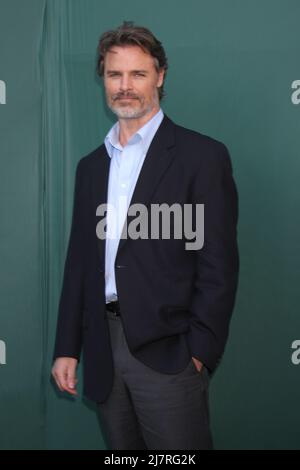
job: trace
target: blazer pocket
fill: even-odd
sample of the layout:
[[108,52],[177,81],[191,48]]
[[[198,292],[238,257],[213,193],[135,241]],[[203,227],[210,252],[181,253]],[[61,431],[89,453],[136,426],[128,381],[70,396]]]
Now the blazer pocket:
[[189,329],[189,311],[187,307],[185,306],[169,306],[167,309],[167,314],[168,322],[172,325],[177,327],[181,327],[185,331]]

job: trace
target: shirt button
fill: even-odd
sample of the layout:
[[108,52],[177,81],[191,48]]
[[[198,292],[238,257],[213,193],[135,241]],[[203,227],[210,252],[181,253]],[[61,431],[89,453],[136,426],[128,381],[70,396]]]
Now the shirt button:
[[125,188],[126,186],[125,182],[124,184],[123,182],[121,185],[122,188]]

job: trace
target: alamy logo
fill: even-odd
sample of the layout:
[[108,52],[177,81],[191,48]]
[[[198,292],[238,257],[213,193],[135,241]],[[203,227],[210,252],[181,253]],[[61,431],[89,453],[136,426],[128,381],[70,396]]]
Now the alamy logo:
[[6,104],[6,83],[4,81],[0,80],[0,104]]
[[170,206],[166,203],[150,205],[150,212],[148,207],[143,204],[136,203],[129,206],[128,212],[128,216],[133,218],[127,227],[127,221],[126,217],[128,202],[126,196],[120,196],[116,205],[112,204],[102,204],[97,207],[96,215],[102,217],[96,228],[97,237],[102,240],[107,239],[129,238],[134,240],[139,239],[172,239],[170,238],[185,240],[185,250],[200,250],[204,244],[204,204],[183,204],[175,203]]
[[292,94],[291,96],[291,100],[294,105],[299,105],[300,103],[300,80],[296,80],[292,82],[291,88],[295,90]]
[[0,340],[0,365],[5,365],[6,363],[6,345],[4,341],[2,340]]
[[294,340],[291,346],[291,349],[295,350],[294,351],[291,356],[291,362],[295,365],[299,365],[300,363],[300,340]]

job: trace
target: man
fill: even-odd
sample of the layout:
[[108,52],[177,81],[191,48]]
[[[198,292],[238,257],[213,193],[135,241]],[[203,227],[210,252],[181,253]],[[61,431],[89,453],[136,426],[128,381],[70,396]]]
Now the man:
[[[100,39],[98,70],[104,81],[107,104],[118,118],[102,145],[79,162],[76,173],[73,216],[61,295],[52,373],[60,390],[76,395],[76,370],[83,345],[84,395],[97,402],[103,431],[111,449],[209,449],[213,447],[209,418],[208,392],[210,377],[218,364],[224,351],[237,285],[239,263],[237,245],[237,194],[228,151],[222,143],[196,132],[177,125],[165,115],[160,107],[167,68],[167,61],[163,47],[148,29],[126,22],[115,30],[104,33]],[[189,226],[182,236],[164,237],[161,232],[151,237],[157,228],[149,215],[149,210],[163,204],[168,207],[192,208],[185,220]],[[198,207],[204,207],[204,244],[194,250],[186,247],[193,226],[199,235]],[[127,236],[136,203],[146,211],[139,221],[151,236]],[[168,221],[172,229],[181,225]],[[101,226],[104,220],[106,227],[104,235]]]

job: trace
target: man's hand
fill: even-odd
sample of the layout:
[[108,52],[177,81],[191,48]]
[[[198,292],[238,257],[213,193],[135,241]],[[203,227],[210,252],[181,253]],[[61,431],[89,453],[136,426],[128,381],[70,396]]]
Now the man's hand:
[[192,358],[196,368],[198,371],[199,372],[200,372],[203,366],[203,363],[197,359],[193,357]]
[[77,395],[76,386],[77,382],[76,373],[76,369],[78,361],[77,359],[69,357],[61,357],[56,359],[52,368],[52,375],[58,387],[62,392],[65,391],[72,395]]

